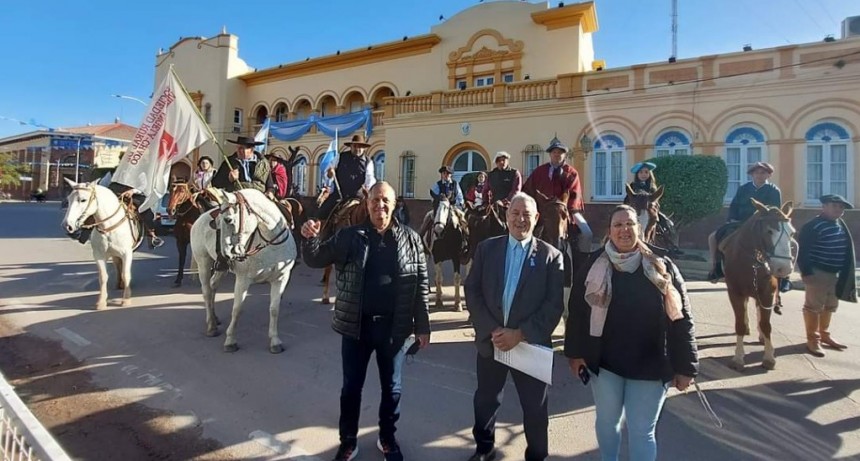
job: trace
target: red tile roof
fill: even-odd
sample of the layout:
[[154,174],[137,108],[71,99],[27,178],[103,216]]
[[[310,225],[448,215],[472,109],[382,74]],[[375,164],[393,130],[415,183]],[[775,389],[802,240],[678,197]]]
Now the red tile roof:
[[110,123],[112,124],[91,125],[79,127],[65,128],[59,129],[62,131],[74,133],[91,134],[97,136],[101,136],[118,139],[127,140],[132,140],[137,130],[137,127],[122,123]]

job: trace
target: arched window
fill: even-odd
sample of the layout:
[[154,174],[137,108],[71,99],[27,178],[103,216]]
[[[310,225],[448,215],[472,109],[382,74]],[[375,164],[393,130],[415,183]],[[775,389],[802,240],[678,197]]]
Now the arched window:
[[304,196],[308,195],[308,161],[305,155],[302,154],[298,156],[297,162],[293,165],[293,176],[294,188],[300,195]]
[[208,124],[212,123],[211,122],[212,111],[212,107],[211,103],[207,103],[205,104],[204,105],[204,121]]
[[285,103],[281,103],[276,106],[274,113],[274,122],[280,122],[287,121],[287,107]]
[[838,194],[849,199],[849,171],[851,171],[851,156],[849,152],[851,136],[845,128],[834,122],[823,122],[815,125],[805,135],[806,142],[807,188],[806,199],[810,201],[817,201],[822,195],[831,194]]
[[684,132],[677,130],[670,130],[664,132],[658,136],[655,142],[655,157],[659,157],[673,155],[688,155],[691,153],[690,144],[690,138]]
[[452,169],[453,171],[453,179],[458,182],[462,179],[463,176],[469,173],[487,170],[487,164],[485,159],[481,153],[473,150],[466,150],[457,155],[454,160]]
[[759,161],[765,161],[765,137],[758,129],[747,126],[732,129],[727,136],[725,142],[724,160],[728,170],[728,184],[724,201],[730,202],[741,185],[751,180],[747,172],[749,166]]
[[407,198],[414,198],[415,196],[416,156],[413,151],[407,150],[402,153],[401,160],[400,175],[401,173],[400,195],[401,195]]
[[383,181],[385,178],[385,151],[380,151],[374,155],[373,159],[374,165],[374,171],[375,177],[377,181]]
[[598,200],[618,200],[623,199],[625,191],[626,151],[624,140],[618,134],[602,134],[594,141],[593,150],[593,199]]

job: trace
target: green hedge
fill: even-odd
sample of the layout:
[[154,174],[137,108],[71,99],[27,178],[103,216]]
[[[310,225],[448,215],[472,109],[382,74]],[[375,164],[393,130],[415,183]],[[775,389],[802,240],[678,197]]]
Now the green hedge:
[[648,159],[657,166],[655,173],[658,185],[665,186],[665,192],[660,202],[662,211],[671,216],[677,226],[682,227],[720,211],[727,188],[727,166],[721,157],[709,155],[677,155]]

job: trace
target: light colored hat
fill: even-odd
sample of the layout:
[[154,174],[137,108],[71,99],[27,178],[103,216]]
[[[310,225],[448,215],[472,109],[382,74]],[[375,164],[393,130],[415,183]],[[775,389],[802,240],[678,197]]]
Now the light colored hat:
[[498,151],[495,156],[494,161],[498,161],[501,157],[502,158],[510,159],[510,154],[504,151]]
[[772,165],[766,162],[757,162],[751,165],[748,169],[748,174],[752,174],[756,169],[760,168],[764,169],[767,173],[771,174],[775,171]]

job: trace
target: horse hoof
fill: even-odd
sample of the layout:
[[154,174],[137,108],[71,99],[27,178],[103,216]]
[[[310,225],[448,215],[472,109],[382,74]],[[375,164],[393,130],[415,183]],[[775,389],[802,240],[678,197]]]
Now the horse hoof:
[[132,304],[130,299],[124,299],[126,300],[122,300],[121,305],[123,307],[131,307]]
[[762,367],[767,370],[771,370],[775,369],[776,361],[774,360],[764,360],[762,363]]
[[321,304],[326,305],[332,304],[331,303],[329,298],[323,298],[322,297]]
[[101,303],[97,303],[95,307],[96,310],[103,310],[107,308],[107,303],[105,302],[99,302]]
[[175,280],[172,285],[173,288],[177,288],[181,287],[182,283],[182,281],[180,280]]
[[745,366],[743,362],[737,362],[733,360],[733,361],[730,362],[729,367],[734,370],[739,372],[743,372],[745,367]]
[[276,344],[278,345],[270,346],[270,353],[274,354],[278,354],[283,353],[285,349],[283,345],[281,344]]
[[223,348],[224,352],[231,353],[238,351],[239,347],[237,343],[227,345],[225,344]]
[[215,319],[216,325],[220,325],[222,324],[219,318],[215,317]]
[[216,328],[214,328],[206,331],[205,335],[208,337],[216,337],[220,335],[220,331]]

